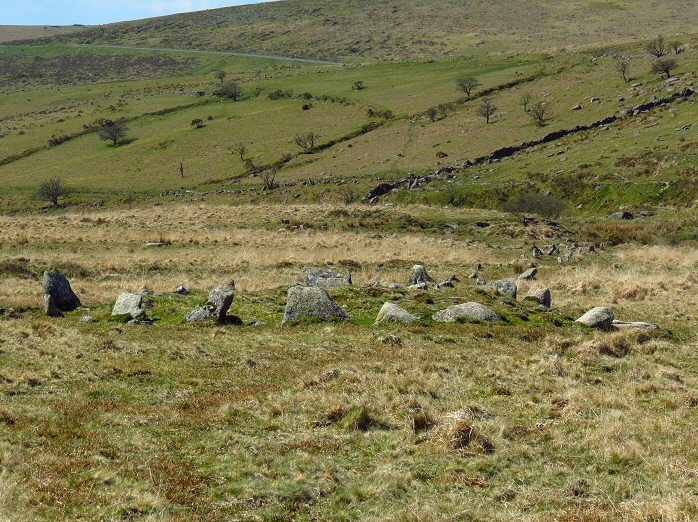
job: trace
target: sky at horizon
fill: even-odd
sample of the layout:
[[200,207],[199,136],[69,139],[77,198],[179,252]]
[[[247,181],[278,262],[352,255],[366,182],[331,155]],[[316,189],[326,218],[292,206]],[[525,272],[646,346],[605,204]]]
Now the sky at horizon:
[[0,0],[0,25],[70,25],[77,24],[94,25],[122,21],[133,20],[176,13],[188,12],[237,5],[259,3],[266,0],[18,0]]

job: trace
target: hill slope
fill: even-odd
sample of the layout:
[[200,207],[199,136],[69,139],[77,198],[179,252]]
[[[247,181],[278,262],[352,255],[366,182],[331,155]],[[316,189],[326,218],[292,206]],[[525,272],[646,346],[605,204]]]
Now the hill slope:
[[634,40],[658,33],[673,34],[693,32],[698,14],[698,4],[685,0],[567,0],[553,3],[542,0],[520,0],[514,3],[506,0],[439,0],[427,2],[412,0],[393,2],[382,0],[345,0],[334,2],[315,0],[287,0],[283,1],[204,11],[109,25],[89,29],[79,34],[59,37],[63,41],[86,43],[114,43],[144,46],[201,48],[270,53],[283,55],[351,60],[427,58],[450,55],[496,52],[513,52],[576,46],[596,43]]

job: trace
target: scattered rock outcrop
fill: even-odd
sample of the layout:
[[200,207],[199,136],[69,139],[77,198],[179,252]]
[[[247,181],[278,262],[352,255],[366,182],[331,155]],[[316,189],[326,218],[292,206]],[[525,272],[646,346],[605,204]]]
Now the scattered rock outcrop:
[[385,323],[398,323],[408,325],[412,324],[419,319],[419,316],[411,313],[397,305],[387,301],[382,307],[379,312],[374,325],[376,326]]
[[538,268],[534,267],[532,267],[524,272],[518,276],[517,280],[532,280],[536,278],[538,272]]
[[81,306],[80,300],[73,291],[67,278],[60,272],[53,270],[48,270],[44,272],[43,288],[44,292],[44,307],[47,315],[53,317],[59,317],[63,315],[63,312],[69,312],[74,310]]
[[610,308],[604,307],[597,307],[586,312],[583,316],[576,320],[576,322],[583,324],[591,328],[601,329],[605,331],[609,331],[613,328],[614,314]]
[[112,311],[112,317],[126,320],[128,319],[143,320],[147,318],[146,312],[143,308],[143,294],[122,293],[118,296]]
[[234,300],[235,286],[233,280],[219,285],[210,291],[207,302],[202,306],[196,308],[187,314],[186,318],[187,322],[199,322],[214,319],[220,324],[226,323],[226,315]]
[[502,321],[502,317],[487,306],[473,302],[469,302],[463,304],[455,305],[435,313],[432,317],[434,321],[444,323],[455,322],[459,320],[478,320],[490,322]]
[[540,286],[532,286],[528,291],[523,300],[529,301],[533,301],[547,308],[550,308],[552,303],[552,298],[550,290],[548,288]]
[[352,285],[352,278],[351,273],[345,275],[323,267],[305,266],[307,267],[303,267],[304,277],[304,282],[305,286],[313,287],[332,288],[343,287]]
[[515,300],[517,297],[518,289],[516,284],[510,281],[504,280],[499,280],[488,283],[487,286],[488,288],[495,291],[499,295],[505,296]]
[[306,319],[316,319],[325,321],[342,319],[346,320],[348,317],[344,310],[335,303],[328,294],[326,289],[318,287],[294,286],[288,290],[286,307],[283,322],[284,323]]

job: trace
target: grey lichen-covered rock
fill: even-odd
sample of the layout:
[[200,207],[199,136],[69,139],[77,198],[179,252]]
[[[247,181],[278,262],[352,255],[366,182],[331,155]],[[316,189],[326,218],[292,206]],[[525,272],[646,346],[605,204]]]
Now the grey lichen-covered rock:
[[552,303],[552,299],[550,290],[548,288],[540,286],[533,286],[529,290],[523,300],[533,301],[547,308],[550,308]]
[[612,329],[614,318],[614,313],[610,308],[602,307],[597,307],[588,311],[576,321],[589,327],[608,331]]
[[627,322],[615,320],[612,323],[613,328],[621,330],[631,330],[635,329],[646,330],[655,330],[659,329],[659,326],[655,324],[646,322]]
[[213,319],[221,324],[226,322],[226,315],[234,300],[235,288],[235,283],[232,281],[228,281],[217,286],[210,291],[207,302],[202,306],[196,308],[187,314],[186,318],[187,322],[199,322]]
[[409,325],[420,319],[418,316],[407,311],[394,303],[386,302],[382,307],[379,312],[374,325],[375,326],[385,323],[399,323]]
[[487,306],[474,302],[470,302],[458,305],[454,305],[444,310],[435,313],[432,317],[434,321],[446,323],[468,319],[492,322],[502,321],[502,317]]
[[491,282],[487,286],[488,288],[495,291],[499,295],[512,298],[513,300],[517,298],[518,289],[516,284],[510,281],[504,280],[499,280]]
[[118,296],[118,297],[112,310],[112,317],[121,318],[142,319],[146,317],[146,313],[142,307],[143,297],[141,294],[123,293]]
[[43,284],[45,311],[48,316],[55,317],[62,316],[63,312],[68,312],[76,309],[81,306],[81,302],[75,293],[74,293],[68,280],[62,273],[54,270],[46,270],[44,274]]
[[318,287],[294,286],[288,290],[286,307],[283,322],[284,323],[306,319],[316,319],[325,321],[343,319],[348,319],[346,313],[331,298],[325,289]]
[[415,265],[412,269],[412,273],[409,282],[409,286],[425,286],[431,283],[436,283],[436,280],[429,275],[426,269],[423,265]]
[[190,294],[191,292],[189,288],[183,285],[179,285],[175,290],[175,294],[181,295],[185,296]]
[[97,323],[98,321],[94,316],[90,315],[85,315],[80,318],[80,322],[85,323]]
[[304,277],[304,282],[305,286],[313,287],[332,288],[344,287],[352,285],[352,279],[351,274],[342,274],[323,267],[305,266],[307,267],[303,267]]
[[532,267],[524,272],[518,276],[517,280],[532,280],[536,278],[538,272],[538,268],[534,267]]
[[631,213],[626,211],[620,211],[610,215],[609,217],[614,219],[629,220],[633,220],[635,216]]

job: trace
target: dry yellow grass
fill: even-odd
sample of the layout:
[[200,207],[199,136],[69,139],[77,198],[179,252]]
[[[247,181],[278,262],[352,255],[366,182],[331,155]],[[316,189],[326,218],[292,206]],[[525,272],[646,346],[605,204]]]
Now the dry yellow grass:
[[[1,263],[25,258],[32,267],[51,266],[66,267],[73,272],[72,281],[87,305],[108,302],[121,290],[137,291],[143,287],[167,293],[180,284],[206,289],[226,278],[233,278],[241,292],[275,288],[299,282],[301,266],[333,264],[353,272],[356,284],[367,285],[376,280],[405,284],[411,263],[424,262],[435,277],[445,279],[455,272],[464,282],[478,262],[486,264],[485,278],[513,278],[509,263],[520,258],[534,238],[513,220],[495,212],[417,207],[346,207],[338,209],[328,205],[254,206],[172,205],[158,207],[112,210],[45,216],[1,216],[0,223],[3,231]],[[698,254],[693,248],[678,246],[633,246],[613,248],[565,265],[559,265],[551,258],[543,259],[538,282],[547,285],[553,293],[554,306],[568,310],[596,306],[613,306],[621,319],[643,320],[668,325],[695,324]],[[429,224],[431,215],[438,222],[485,219],[495,221],[492,232],[477,235],[443,233],[438,230],[396,229],[393,223],[386,225],[386,215],[399,223],[414,220]],[[35,280],[10,275],[3,284],[3,298],[8,304],[41,306],[41,294]],[[171,241],[170,248],[147,248],[146,242]],[[521,295],[530,285],[520,282]],[[304,224],[302,229],[284,222]]]

